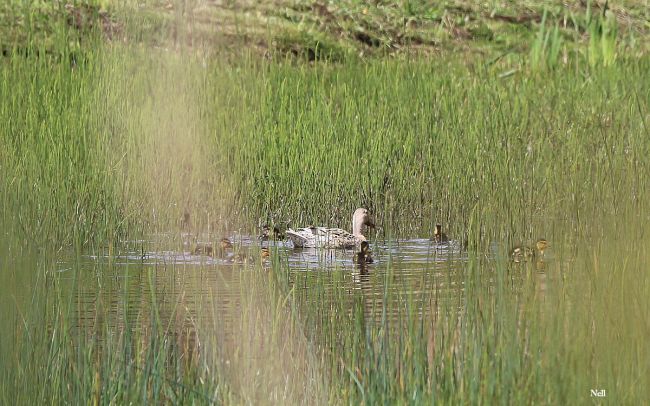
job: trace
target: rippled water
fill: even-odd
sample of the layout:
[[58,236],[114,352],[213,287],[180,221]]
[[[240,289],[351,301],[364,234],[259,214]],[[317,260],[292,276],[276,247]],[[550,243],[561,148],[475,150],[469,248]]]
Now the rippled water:
[[[270,270],[286,271],[289,284],[307,304],[318,300],[322,306],[335,301],[345,307],[348,300],[350,307],[355,297],[362,296],[367,320],[381,319],[385,300],[400,302],[409,294],[414,306],[423,307],[427,292],[436,292],[437,300],[461,300],[463,293],[463,274],[469,255],[455,242],[437,244],[425,239],[378,241],[371,244],[374,263],[363,266],[353,263],[354,250],[294,249],[289,242],[264,242],[272,254],[271,259],[261,260],[259,240],[246,236],[233,236],[234,247],[215,257],[192,254],[189,243],[171,250],[173,236],[159,235],[148,241],[130,241],[126,245],[139,248],[115,254],[108,251],[98,254],[82,255],[78,273],[74,271],[68,260],[59,261],[57,272],[59,280],[74,297],[78,316],[76,325],[88,334],[96,334],[97,326],[107,323],[110,329],[131,325],[137,330],[146,330],[154,317],[159,318],[163,325],[174,325],[176,329],[192,330],[199,326],[208,327],[226,341],[231,339],[232,323],[236,323],[242,298],[246,298],[251,282],[267,283]],[[232,261],[238,254],[247,259],[245,264]]]
[[[354,250],[294,249],[290,242],[264,242],[262,246],[270,248],[271,258],[262,261],[260,242],[253,236],[230,236],[235,246],[214,257],[192,254],[192,244],[175,242],[174,235],[156,235],[145,241],[127,241],[124,246],[131,247],[127,251],[115,253],[108,249],[99,253],[83,254],[77,258],[76,268],[70,264],[71,259],[60,260],[57,267],[57,276],[64,289],[74,299],[76,319],[70,323],[82,333],[104,340],[102,334],[117,335],[127,330],[145,335],[156,320],[173,334],[180,334],[192,341],[196,340],[196,331],[205,331],[222,343],[237,341],[237,326],[246,313],[241,304],[259,293],[259,286],[267,285],[270,271],[280,271],[304,306],[325,309],[338,306],[349,311],[362,299],[365,319],[369,322],[399,318],[399,310],[409,306],[421,314],[443,304],[456,309],[462,309],[465,290],[466,272],[470,255],[455,241],[439,245],[427,239],[413,239],[371,242],[373,263],[361,266],[353,261]],[[234,259],[239,256],[246,259],[244,264]]]

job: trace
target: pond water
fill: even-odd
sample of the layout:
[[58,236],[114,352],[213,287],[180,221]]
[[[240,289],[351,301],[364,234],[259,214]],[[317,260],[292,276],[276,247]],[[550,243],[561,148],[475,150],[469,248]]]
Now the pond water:
[[[155,318],[163,326],[194,341],[199,330],[220,342],[231,344],[237,341],[241,319],[247,315],[242,303],[261,293],[258,287],[268,285],[269,273],[279,270],[304,306],[321,309],[341,306],[349,314],[361,299],[366,322],[397,321],[405,306],[415,306],[417,314],[431,312],[443,305],[453,309],[463,309],[467,268],[471,259],[489,261],[499,254],[498,246],[493,246],[493,256],[472,257],[457,241],[439,244],[426,239],[410,239],[387,241],[373,241],[371,245],[373,264],[360,265],[353,262],[355,250],[294,249],[290,242],[259,242],[256,237],[237,235],[229,237],[235,246],[213,256],[192,254],[192,244],[178,242],[177,235],[154,235],[146,241],[128,241],[123,245],[130,248],[117,254],[107,248],[102,252],[79,255],[75,260],[66,257],[57,263],[56,275],[65,296],[70,295],[75,309],[71,326],[80,333],[104,340],[103,334],[122,334],[125,330],[145,336]],[[270,258],[262,259],[260,255],[262,246],[271,252]],[[485,274],[484,279],[488,285],[493,283],[493,275]],[[209,236],[203,236],[199,241],[215,241]],[[516,271],[512,276],[516,278],[525,273]]]

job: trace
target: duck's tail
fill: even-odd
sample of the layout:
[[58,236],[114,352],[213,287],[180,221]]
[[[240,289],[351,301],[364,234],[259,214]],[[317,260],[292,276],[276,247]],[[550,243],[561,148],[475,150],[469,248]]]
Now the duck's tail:
[[306,237],[297,232],[292,229],[288,229],[287,231],[286,229],[286,237],[290,240],[291,240],[295,247],[304,247],[310,241]]

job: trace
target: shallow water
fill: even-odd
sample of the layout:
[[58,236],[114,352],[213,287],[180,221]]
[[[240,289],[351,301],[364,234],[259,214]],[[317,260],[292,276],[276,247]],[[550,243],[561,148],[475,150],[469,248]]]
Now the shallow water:
[[[403,314],[437,314],[442,307],[458,314],[464,306],[468,269],[471,261],[485,261],[480,265],[482,283],[490,289],[495,278],[487,270],[499,255],[499,248],[495,245],[490,256],[472,256],[455,241],[439,245],[427,239],[407,239],[371,242],[373,263],[361,266],[353,261],[354,250],[294,249],[290,242],[260,242],[252,236],[230,235],[234,247],[214,256],[194,255],[186,234],[179,243],[178,235],[158,234],[145,240],[123,241],[124,250],[119,252],[107,247],[96,252],[64,255],[45,274],[44,285],[57,286],[63,300],[55,301],[55,306],[68,303],[67,322],[73,336],[100,342],[127,336],[146,338],[153,329],[164,329],[163,333],[193,346],[200,341],[212,340],[219,343],[225,360],[238,344],[253,307],[274,306],[267,301],[256,299],[268,295],[269,277],[282,278],[293,293],[300,311],[318,309],[324,322],[329,317],[353,317],[355,309],[362,308],[364,323],[388,322],[392,326],[403,325]],[[14,284],[15,295],[28,302],[36,282]],[[265,261],[260,258],[261,246],[270,248],[271,257]],[[221,239],[205,235],[197,239],[205,243]],[[247,260],[243,264],[234,259],[239,255]],[[515,279],[526,272],[514,272],[511,276]]]
[[[110,332],[121,333],[128,325],[135,332],[147,331],[154,318],[159,318],[162,325],[175,330],[212,332],[219,340],[232,341],[234,328],[242,316],[241,304],[252,291],[251,284],[267,284],[269,272],[281,271],[304,305],[318,303],[317,309],[341,306],[350,311],[361,297],[366,321],[397,320],[401,308],[415,306],[420,314],[445,304],[457,309],[463,306],[467,263],[471,256],[455,241],[439,245],[427,239],[413,239],[371,242],[374,263],[362,266],[354,263],[354,250],[294,249],[289,242],[263,242],[271,251],[271,258],[263,261],[260,257],[260,242],[252,236],[230,236],[235,246],[214,257],[192,254],[190,244],[178,244],[172,235],[157,235],[146,241],[127,241],[124,245],[130,249],[114,254],[107,249],[103,252],[82,255],[76,259],[77,265],[72,264],[74,258],[62,259],[57,265],[56,273],[64,294],[74,299],[77,318],[72,324],[83,334],[95,334],[99,324],[104,323]],[[246,260],[245,264],[233,260],[240,253]],[[206,235],[201,241],[210,242]]]

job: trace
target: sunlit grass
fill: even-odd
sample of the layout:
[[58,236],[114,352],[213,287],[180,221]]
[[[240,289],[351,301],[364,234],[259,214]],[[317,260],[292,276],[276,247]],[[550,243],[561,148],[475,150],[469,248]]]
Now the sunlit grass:
[[162,52],[153,54],[120,47],[96,54],[81,66],[12,58],[2,64],[2,143],[5,147],[3,197],[12,219],[27,236],[49,236],[62,245],[70,244],[76,234],[83,241],[149,230],[170,230],[187,210],[199,229],[249,227],[265,222],[296,226],[313,222],[346,226],[355,207],[368,206],[378,217],[379,225],[395,234],[428,235],[437,221],[459,236],[471,228],[472,238],[531,239],[550,232],[555,221],[572,224],[577,234],[600,232],[596,218],[644,209],[647,186],[648,85],[646,60],[630,61],[608,69],[566,68],[544,74],[523,74],[500,81],[490,69],[474,72],[454,62],[415,61],[410,63],[386,61],[364,64],[304,66],[285,63],[266,65],[250,61],[231,64]]

